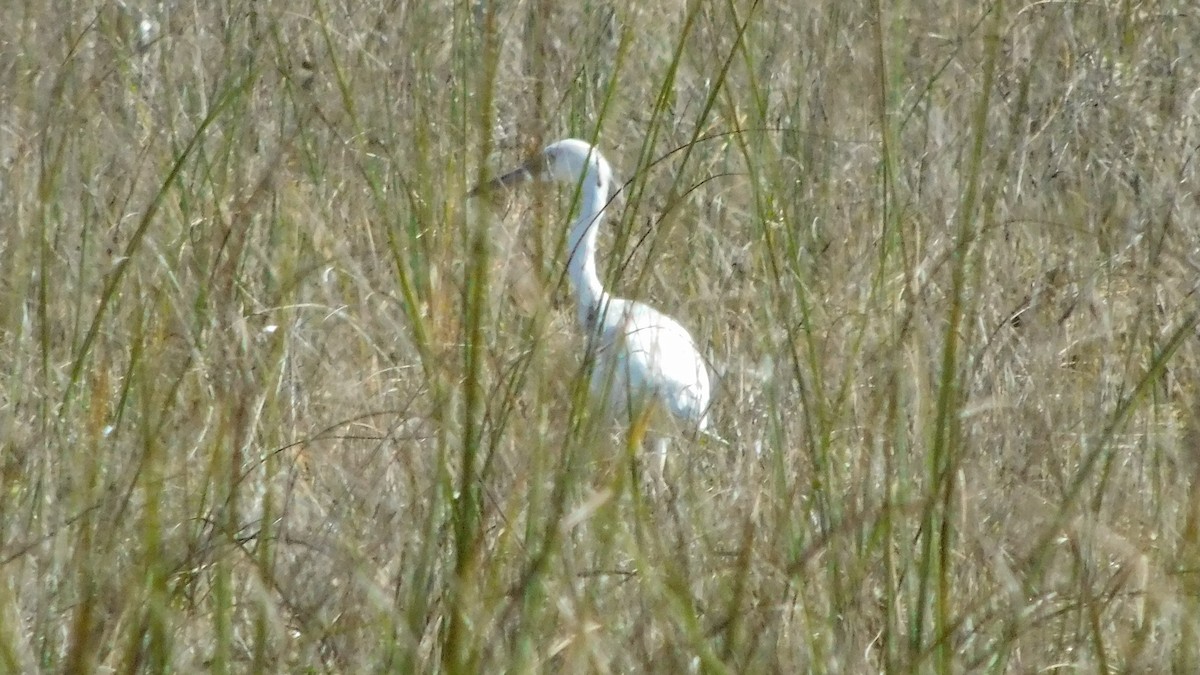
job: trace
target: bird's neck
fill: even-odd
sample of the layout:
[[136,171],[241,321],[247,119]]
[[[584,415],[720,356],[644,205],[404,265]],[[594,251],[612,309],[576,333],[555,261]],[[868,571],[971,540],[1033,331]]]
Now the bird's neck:
[[596,246],[599,227],[607,206],[608,185],[602,173],[592,168],[583,179],[581,206],[579,216],[571,230],[568,242],[568,272],[577,296],[580,321],[587,327],[595,313],[606,297],[597,269],[596,260]]

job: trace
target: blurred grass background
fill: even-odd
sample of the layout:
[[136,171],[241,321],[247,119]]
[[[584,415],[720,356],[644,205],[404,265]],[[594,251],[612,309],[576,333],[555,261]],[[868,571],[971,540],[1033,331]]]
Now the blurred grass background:
[[[42,2],[0,8],[0,473],[0,670],[8,672],[876,672],[1194,671],[1200,666],[1197,280],[1199,276],[1200,18],[1188,2],[680,2],[326,2]],[[489,202],[465,198],[470,185],[566,135],[596,140],[625,184],[601,241],[610,289],[652,303],[691,328],[714,367],[716,429],[730,445],[680,440],[673,498],[641,491],[625,440],[588,412],[572,298],[562,279],[570,196],[544,190]]]

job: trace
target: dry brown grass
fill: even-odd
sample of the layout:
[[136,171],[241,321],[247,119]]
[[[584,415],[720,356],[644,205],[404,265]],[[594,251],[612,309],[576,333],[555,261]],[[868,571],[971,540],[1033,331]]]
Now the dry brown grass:
[[[0,671],[547,672],[1195,671],[1200,664],[1196,563],[1200,550],[1200,351],[1196,327],[1199,272],[1200,17],[1189,2],[865,3],[547,3],[316,3],[10,3],[0,13],[0,244],[6,272],[0,283]],[[552,139],[595,136],[627,186],[602,242],[613,287],[674,314],[701,339],[719,381],[714,420],[731,445],[679,441],[675,498],[643,494],[625,441],[587,417],[576,328],[560,250],[570,196],[544,192],[492,204],[467,202],[468,185]],[[138,44],[139,11],[160,24],[154,40]]]

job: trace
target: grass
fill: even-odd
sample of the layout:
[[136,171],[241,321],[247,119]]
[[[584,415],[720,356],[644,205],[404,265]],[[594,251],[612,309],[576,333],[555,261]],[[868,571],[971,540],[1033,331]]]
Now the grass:
[[[8,672],[529,672],[903,672],[1194,671],[1200,661],[1200,492],[1197,309],[1200,77],[1193,44],[1200,20],[1183,0],[1140,3],[717,2],[637,3],[248,3],[20,5],[0,10],[0,242],[6,273],[0,283],[0,670]],[[692,329],[711,361],[716,387],[713,426],[730,444],[677,440],[672,499],[642,488],[636,439],[589,415],[583,348],[563,270],[569,189],[469,201],[469,187],[566,135],[597,140],[625,185],[601,239],[606,281],[620,295],[648,300]]]

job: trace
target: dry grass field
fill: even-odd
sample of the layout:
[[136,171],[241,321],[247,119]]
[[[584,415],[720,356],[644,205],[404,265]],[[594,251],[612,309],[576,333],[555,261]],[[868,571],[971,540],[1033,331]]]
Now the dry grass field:
[[[6,2],[0,25],[0,672],[664,672],[1200,672],[1200,16],[1191,0],[593,2],[394,0],[165,2]],[[695,334],[715,378],[714,429],[729,442],[676,438],[669,494],[648,489],[632,434],[590,414],[581,336],[564,270],[571,190],[537,189],[468,200],[472,186],[563,136],[596,139],[624,184],[600,241],[607,286],[674,315]]]

